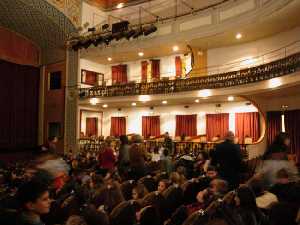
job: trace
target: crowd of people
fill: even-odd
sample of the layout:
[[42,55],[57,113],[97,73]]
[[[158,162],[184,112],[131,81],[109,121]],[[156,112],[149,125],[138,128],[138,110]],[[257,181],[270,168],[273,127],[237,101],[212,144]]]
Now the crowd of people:
[[0,178],[1,197],[0,210],[0,223],[4,225],[199,225],[205,224],[244,225],[291,225],[300,224],[300,215],[299,211],[300,201],[300,185],[297,168],[293,162],[287,160],[289,141],[288,134],[280,133],[274,142],[267,150],[255,174],[249,174],[238,145],[234,144],[234,136],[233,132],[228,132],[224,141],[217,145],[213,151],[194,154],[175,155],[171,138],[166,134],[164,145],[147,151],[140,135],[134,135],[129,141],[127,136],[120,136],[118,148],[112,146],[113,138],[107,137],[100,151],[86,151],[75,154],[66,154],[62,156],[55,154],[55,145],[43,149],[29,162],[1,163]]

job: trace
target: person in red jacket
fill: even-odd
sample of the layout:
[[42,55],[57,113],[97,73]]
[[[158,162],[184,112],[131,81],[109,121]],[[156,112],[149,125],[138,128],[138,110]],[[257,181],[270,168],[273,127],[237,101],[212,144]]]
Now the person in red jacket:
[[116,157],[112,148],[111,145],[112,140],[111,137],[107,137],[104,144],[104,148],[101,152],[98,157],[99,165],[100,170],[103,175],[106,175],[107,172],[110,172],[114,170],[116,161]]

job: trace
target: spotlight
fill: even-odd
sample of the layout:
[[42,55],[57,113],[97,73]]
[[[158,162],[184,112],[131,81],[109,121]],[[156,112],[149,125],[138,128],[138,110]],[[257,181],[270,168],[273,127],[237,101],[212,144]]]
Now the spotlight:
[[74,51],[78,51],[80,48],[81,47],[79,42],[77,43],[76,44],[72,46],[72,48]]
[[88,28],[88,32],[95,32],[96,30],[96,28],[94,27],[90,27],[92,28]]
[[135,32],[133,36],[131,36],[135,39],[142,35],[143,33],[143,32],[142,28],[138,28],[140,29],[135,30]]
[[113,38],[117,40],[117,41],[125,37],[123,32],[119,32],[114,34],[113,33]]
[[143,28],[143,32],[145,36],[147,36],[151,34],[152,33],[156,32],[157,31],[157,27],[156,26],[152,24],[152,25],[144,27]]
[[111,34],[104,36],[103,39],[104,42],[107,46],[113,39],[113,38]]
[[128,40],[135,34],[135,30],[130,30],[126,32],[125,35],[127,40]]
[[100,35],[96,40],[95,39],[93,43],[94,45],[96,47],[103,42],[103,39]]
[[109,28],[109,24],[104,24],[103,26],[102,24],[102,29],[103,31],[108,29]]
[[85,40],[82,44],[85,49],[86,49],[94,42],[90,39],[86,39],[88,40]]

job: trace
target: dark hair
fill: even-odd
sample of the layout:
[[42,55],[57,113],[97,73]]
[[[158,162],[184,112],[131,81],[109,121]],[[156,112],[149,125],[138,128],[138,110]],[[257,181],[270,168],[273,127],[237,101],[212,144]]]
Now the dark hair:
[[279,170],[278,170],[276,174],[276,178],[289,178],[289,174],[287,170],[283,168]]
[[251,178],[248,182],[248,185],[252,190],[254,193],[256,197],[258,197],[262,195],[265,189],[263,182],[260,178],[256,178],[255,177]]
[[42,196],[45,192],[48,192],[48,186],[47,184],[42,182],[35,179],[27,182],[22,185],[21,186],[18,191],[17,196],[18,201],[23,208],[25,204],[29,202],[36,202],[36,200]]
[[284,145],[284,141],[287,139],[291,139],[290,138],[288,134],[284,132],[280,132],[275,138],[273,142],[273,144],[279,145],[283,146]]
[[128,144],[129,142],[128,137],[125,135],[121,135],[120,138],[121,144]]
[[164,149],[163,151],[163,155],[167,157],[169,154],[169,150],[168,149]]
[[256,198],[254,193],[248,186],[244,185],[237,189],[237,195],[240,200],[240,207],[243,208],[253,210],[257,210]]
[[141,211],[140,225],[160,225],[160,221],[158,213],[155,207],[151,206],[144,207]]

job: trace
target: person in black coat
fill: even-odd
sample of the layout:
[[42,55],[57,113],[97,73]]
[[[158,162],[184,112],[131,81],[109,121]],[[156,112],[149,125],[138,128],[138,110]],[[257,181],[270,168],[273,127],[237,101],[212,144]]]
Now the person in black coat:
[[236,188],[239,184],[239,179],[242,168],[242,158],[240,149],[239,145],[235,144],[234,143],[234,136],[233,132],[229,131],[225,137],[225,141],[217,145],[214,151],[211,156],[212,156],[212,160],[211,164],[217,167],[219,176],[223,179],[225,179],[229,184],[231,188]]

